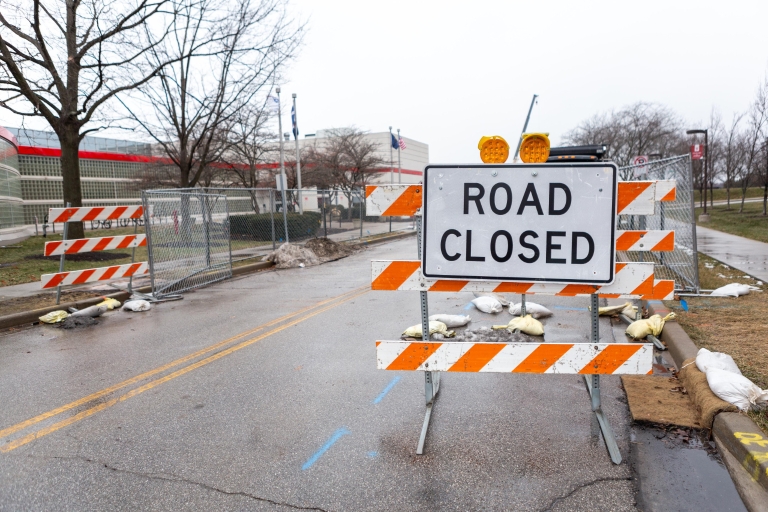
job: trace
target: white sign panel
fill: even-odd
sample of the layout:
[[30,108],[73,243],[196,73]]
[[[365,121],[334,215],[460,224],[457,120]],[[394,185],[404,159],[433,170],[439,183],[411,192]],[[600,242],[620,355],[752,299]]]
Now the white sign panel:
[[611,163],[588,164],[454,165],[432,165],[426,167],[424,177],[422,271],[427,278],[595,284],[610,284],[614,278],[615,247],[614,237],[617,188],[617,167]]

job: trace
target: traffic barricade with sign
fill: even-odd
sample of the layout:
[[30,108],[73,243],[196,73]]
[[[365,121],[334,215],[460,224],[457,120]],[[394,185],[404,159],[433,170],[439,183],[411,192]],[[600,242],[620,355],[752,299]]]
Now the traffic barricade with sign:
[[[654,279],[654,264],[615,262],[616,251],[671,251],[674,247],[674,231],[616,230],[617,214],[652,215],[657,201],[675,200],[675,181],[619,182],[615,164],[608,162],[579,164],[431,165],[425,168],[423,185],[382,185],[366,187],[367,211],[372,215],[417,215],[419,261],[372,261],[372,290],[420,291],[423,341],[376,341],[377,369],[425,371],[426,412],[416,454],[422,453],[441,372],[492,372],[584,375],[592,409],[598,421],[612,462],[621,463],[621,453],[600,404],[600,375],[652,374],[653,343],[599,343],[598,298],[672,299],[675,281]],[[591,343],[489,343],[438,341],[429,340],[427,292],[456,292],[460,291],[514,293],[526,294],[591,297]]]
[[[142,206],[115,206],[113,207],[77,207],[55,208],[49,209],[49,218],[54,222],[64,223],[63,237],[61,241],[46,242],[44,249],[45,256],[60,255],[59,273],[41,275],[41,289],[57,288],[57,305],[60,301],[61,286],[82,284],[98,281],[108,281],[121,278],[130,278],[128,291],[132,292],[132,277],[149,274],[148,262],[135,262],[135,248],[146,246],[146,235],[136,233],[139,220],[143,218],[144,210]],[[127,264],[65,272],[64,269],[65,255],[70,254],[132,248],[132,262]],[[132,235],[77,239],[67,239],[69,222],[120,220],[122,219],[133,220],[135,228]]]

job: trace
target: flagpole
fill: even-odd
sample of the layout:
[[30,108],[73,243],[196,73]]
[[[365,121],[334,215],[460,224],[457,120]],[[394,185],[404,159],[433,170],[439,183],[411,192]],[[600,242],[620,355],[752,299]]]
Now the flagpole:
[[278,110],[279,132],[279,149],[281,180],[281,196],[283,213],[285,241],[289,242],[287,215],[286,189],[287,183],[285,175],[284,156],[284,139],[282,130],[281,107],[280,93],[281,89],[277,86],[276,91],[278,98]]
[[401,176],[401,156],[400,135],[400,130],[398,127],[397,131],[398,135],[398,150],[397,148],[398,156],[398,184],[402,183]]
[[390,139],[389,138],[390,160],[390,183],[392,184],[394,183],[393,174],[393,166],[392,139],[393,137],[392,132],[392,128],[390,125],[389,129]]
[[299,208],[300,214],[303,214],[302,186],[301,175],[300,155],[298,137],[298,125],[297,118],[296,99],[297,95],[293,92],[292,96],[293,100],[293,131],[295,139],[296,159],[297,180],[298,192]]

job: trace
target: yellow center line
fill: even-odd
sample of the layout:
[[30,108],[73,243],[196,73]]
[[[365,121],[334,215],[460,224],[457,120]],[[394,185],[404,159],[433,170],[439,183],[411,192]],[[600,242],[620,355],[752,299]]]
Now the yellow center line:
[[26,444],[90,416],[94,414],[142,393],[155,387],[235,352],[262,340],[287,328],[298,324],[319,314],[334,308],[348,301],[368,293],[369,289],[355,295],[348,296],[337,302],[276,328],[191,364],[167,375],[149,382],[120,396],[81,412],[71,417],[17,439],[0,447],[0,452],[6,453]]
[[213,351],[232,342],[298,315],[336,300],[342,299],[348,295],[358,293],[362,290],[367,290],[370,286],[364,286],[320,302],[291,313],[229,338],[208,347],[126,380],[44,413],[4,429],[0,431],[0,439],[71,409],[110,394],[125,387],[133,384]]

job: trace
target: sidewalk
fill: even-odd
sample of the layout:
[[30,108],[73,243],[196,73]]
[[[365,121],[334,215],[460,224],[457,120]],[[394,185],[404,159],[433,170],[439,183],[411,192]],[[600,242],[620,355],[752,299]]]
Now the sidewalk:
[[761,242],[722,232],[697,225],[697,245],[698,251],[757,278],[768,283],[768,243]]

